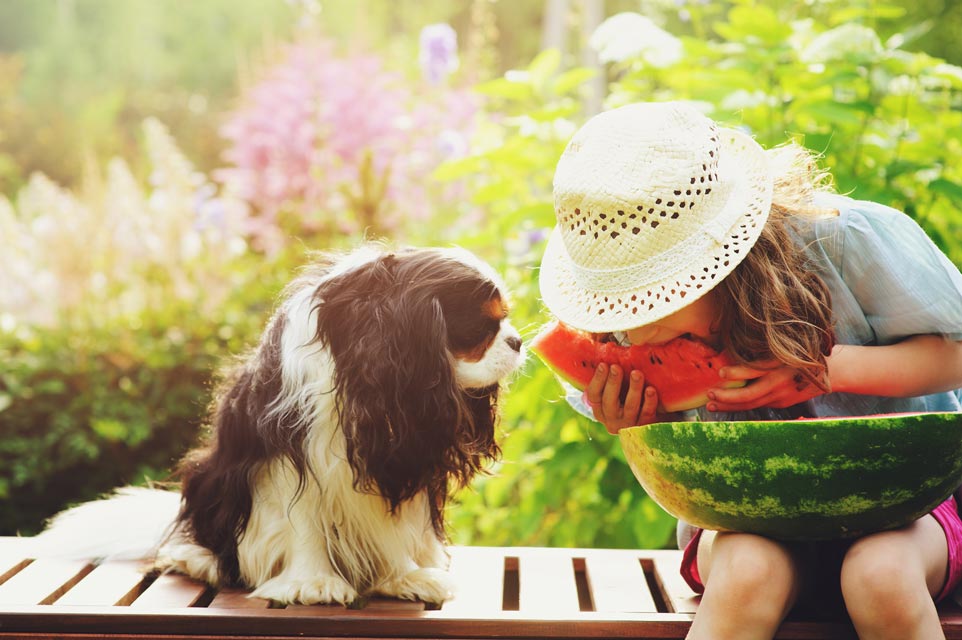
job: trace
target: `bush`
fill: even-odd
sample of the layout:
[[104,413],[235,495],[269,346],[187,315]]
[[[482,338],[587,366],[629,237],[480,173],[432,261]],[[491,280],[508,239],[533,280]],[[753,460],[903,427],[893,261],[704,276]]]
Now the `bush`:
[[5,363],[0,381],[0,535],[35,532],[43,520],[72,502],[89,499],[120,485],[166,479],[172,464],[199,436],[212,376],[223,355],[242,342],[240,333],[256,330],[257,309],[235,314],[230,325],[197,318],[190,306],[174,310],[169,308],[121,323],[88,327],[18,328],[0,333],[0,360]]

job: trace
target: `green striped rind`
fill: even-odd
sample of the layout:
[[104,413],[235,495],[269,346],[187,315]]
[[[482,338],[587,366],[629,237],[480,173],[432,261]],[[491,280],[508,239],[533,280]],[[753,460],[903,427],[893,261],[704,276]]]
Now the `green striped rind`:
[[931,413],[796,421],[658,423],[621,430],[620,438],[627,460],[646,492],[669,513],[694,525],[713,530],[750,532],[788,540],[813,540],[846,537],[902,526],[930,511],[962,484],[962,413]]

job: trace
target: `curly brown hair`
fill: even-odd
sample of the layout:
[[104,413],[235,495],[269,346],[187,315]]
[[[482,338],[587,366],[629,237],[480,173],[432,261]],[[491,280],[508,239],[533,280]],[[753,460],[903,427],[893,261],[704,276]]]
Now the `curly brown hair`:
[[826,359],[835,343],[830,291],[792,235],[793,226],[819,217],[838,213],[815,208],[812,197],[816,191],[829,188],[828,175],[818,171],[813,156],[795,143],[769,150],[776,177],[771,213],[759,239],[734,271],[718,284],[716,298],[720,313],[715,327],[733,356],[742,363],[772,360],[799,369],[806,381],[828,392]]

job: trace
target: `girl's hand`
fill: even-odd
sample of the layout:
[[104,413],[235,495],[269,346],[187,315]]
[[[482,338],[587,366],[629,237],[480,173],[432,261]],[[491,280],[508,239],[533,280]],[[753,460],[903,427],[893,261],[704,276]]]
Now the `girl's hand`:
[[784,408],[797,404],[827,392],[809,381],[799,370],[781,365],[775,361],[757,362],[754,366],[740,365],[728,365],[720,371],[720,376],[726,380],[741,380],[750,381],[744,387],[727,389],[723,388],[712,389],[708,394],[709,399],[707,410],[714,412],[732,412],[749,410],[761,407]]
[[624,372],[620,366],[601,363],[597,368],[585,392],[585,396],[591,406],[595,419],[602,423],[610,434],[615,435],[622,428],[650,423],[661,420],[662,414],[657,413],[658,398],[656,390],[650,386],[646,387],[643,374],[637,370],[630,372],[628,389],[623,406],[620,397]]

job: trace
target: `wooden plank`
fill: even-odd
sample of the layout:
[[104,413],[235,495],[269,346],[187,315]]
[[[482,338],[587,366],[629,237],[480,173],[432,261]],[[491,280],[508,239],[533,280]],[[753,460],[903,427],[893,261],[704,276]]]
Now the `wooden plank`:
[[140,609],[152,608],[156,609],[185,608],[193,606],[204,594],[207,589],[206,584],[178,574],[164,574],[157,577],[147,588],[143,593],[130,603],[130,607]]
[[138,562],[117,562],[104,563],[96,567],[72,588],[56,601],[57,605],[84,606],[128,604],[139,594],[142,583],[145,579],[142,564]]
[[232,610],[214,610],[198,607],[173,610],[150,609],[138,610],[131,607],[34,607],[5,612],[2,618],[4,631],[14,632],[67,631],[76,634],[142,634],[146,630],[155,635],[194,635],[199,632],[212,635],[380,638],[476,638],[601,638],[624,637],[649,638],[683,638],[690,623],[690,617],[671,614],[604,614],[586,612],[575,617],[550,612],[534,616],[515,611],[503,612],[492,618],[472,619],[446,617],[442,611],[405,612],[367,612],[341,609],[338,614],[317,616],[304,609]]
[[0,585],[0,606],[9,605],[48,604],[58,598],[89,572],[92,567],[87,561],[39,559],[32,562]]
[[236,588],[222,588],[215,596],[209,605],[210,609],[266,609],[271,605],[268,599],[249,597],[250,591]]
[[448,550],[452,558],[449,570],[455,586],[454,598],[443,604],[441,610],[453,615],[472,616],[481,616],[502,611],[505,570],[505,551],[495,548],[469,547],[452,547]]
[[615,554],[586,550],[584,556],[586,577],[595,611],[612,612],[657,612],[657,607],[637,553]]
[[315,604],[309,605],[293,604],[285,607],[288,611],[301,613],[312,616],[351,616],[359,618],[364,618],[373,616],[380,617],[397,613],[403,615],[426,611],[425,602],[405,600],[380,596],[367,598],[363,603],[363,606],[356,608],[349,608],[339,604]]
[[378,611],[393,612],[416,611],[425,611],[425,602],[398,599],[378,596],[370,598],[366,603],[363,610],[369,612]]
[[0,537],[0,586],[32,561],[25,552],[27,539],[16,537]]
[[680,613],[695,613],[700,597],[689,587],[680,574],[681,551],[654,551],[646,553],[651,557],[651,565],[654,571],[656,582],[661,586],[665,600],[671,612]]
[[356,616],[362,610],[354,609],[349,609],[343,605],[339,604],[314,604],[310,605],[296,604],[292,604],[284,607],[283,611],[294,614],[315,617],[325,617]]
[[520,550],[518,555],[519,601],[520,610],[526,614],[540,614],[548,612],[574,615],[580,612],[575,573],[569,549],[562,553],[533,548]]

